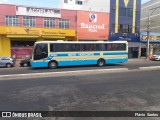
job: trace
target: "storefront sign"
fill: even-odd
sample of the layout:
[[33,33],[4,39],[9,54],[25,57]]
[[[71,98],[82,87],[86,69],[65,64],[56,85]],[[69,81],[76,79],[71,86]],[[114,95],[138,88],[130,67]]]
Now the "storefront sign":
[[127,37],[119,37],[119,40],[127,41],[131,41],[131,38]]
[[53,29],[45,28],[32,28],[28,27],[30,28],[24,27],[13,27],[15,26],[11,27],[8,27],[0,26],[0,34],[15,35],[15,36],[18,35],[36,35],[40,37],[43,35],[50,35],[54,36],[52,35],[61,36],[69,36],[67,37],[71,36],[71,37],[75,36],[75,30],[64,29],[60,29],[52,28]]
[[27,56],[30,56],[32,51],[32,48],[26,47],[12,47],[11,50],[11,54],[12,56],[16,56],[17,59],[23,59]]
[[[160,42],[160,36],[149,36],[149,40],[156,41],[154,40],[159,40]],[[142,35],[141,41],[142,40],[143,41],[147,41],[147,35]]]
[[109,14],[105,13],[91,12],[89,12],[79,11],[77,17],[78,15],[78,27],[77,32],[79,40],[80,39],[104,39],[104,40],[108,39],[108,35],[109,27],[108,28],[109,22]]
[[39,8],[28,7],[16,6],[16,15],[23,15],[32,16],[36,16],[51,17],[56,17],[61,18],[61,11],[58,9],[53,9]]

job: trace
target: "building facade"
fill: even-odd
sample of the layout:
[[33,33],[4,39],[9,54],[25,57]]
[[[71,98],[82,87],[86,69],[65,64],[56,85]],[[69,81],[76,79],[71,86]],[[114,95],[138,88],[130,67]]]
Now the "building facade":
[[61,7],[62,9],[77,10],[88,11],[97,12],[101,12],[110,13],[110,1],[112,0],[61,0]]
[[129,45],[129,58],[136,58],[140,57],[140,52],[142,44],[140,42],[140,18],[141,4],[141,0],[111,0],[110,11],[110,21],[109,40],[113,41],[116,40],[124,40],[128,41]]
[[93,0],[61,0],[61,9],[46,8],[23,6],[10,5],[4,4],[0,4],[0,56],[8,56],[16,54],[21,58],[25,55],[30,53],[32,47],[35,41],[54,40],[68,40],[90,41],[105,40],[105,41],[109,40],[113,41],[118,40],[124,40],[129,42],[129,57],[139,57],[139,51],[141,47],[140,40],[139,28],[140,24],[140,13],[141,1],[139,0],[95,0],[93,3]]
[[141,30],[141,36],[140,40],[144,45],[144,52],[141,53],[145,55],[146,55],[146,51],[147,41],[149,38],[149,46],[150,46],[149,50],[150,54],[154,54],[158,52],[159,50],[160,52],[160,27],[159,23],[160,19],[160,13],[159,15],[160,9],[160,1],[158,0],[151,0],[147,2],[143,4],[142,3],[141,12],[141,27],[140,32]]
[[25,55],[29,55],[31,52],[34,42],[38,41],[51,40],[73,40],[73,41],[77,40],[76,35],[75,29],[76,27],[76,11],[68,10],[53,9],[47,8],[30,7],[22,6],[10,5],[4,4],[0,4],[0,56],[9,56],[16,55],[18,59],[22,59]]
[[[140,43],[140,22],[141,4],[141,0],[98,0],[71,0],[73,1],[67,0],[61,0],[62,4],[62,9],[69,9],[85,11],[92,12],[99,12],[109,14],[106,20],[106,22],[108,22],[108,25],[106,26],[106,30],[108,38],[107,40],[113,41],[118,40],[125,40],[129,42],[129,57],[134,58],[132,57],[137,58],[141,56],[141,47],[143,47],[143,44]],[[109,19],[109,23],[108,20],[108,18]]]

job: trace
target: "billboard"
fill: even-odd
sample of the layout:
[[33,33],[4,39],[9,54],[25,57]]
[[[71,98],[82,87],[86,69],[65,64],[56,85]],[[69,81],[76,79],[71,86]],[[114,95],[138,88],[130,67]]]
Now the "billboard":
[[32,51],[32,48],[30,47],[12,47],[11,50],[11,56],[14,56],[15,55],[17,59],[24,59],[26,55],[27,56],[30,56]]
[[59,9],[52,9],[42,8],[30,7],[16,6],[16,15],[31,16],[38,16],[43,17],[41,16],[46,17],[54,17],[61,18],[61,10]]
[[94,12],[78,11],[77,14],[77,35],[79,39],[92,40],[106,40],[108,39],[109,29],[109,14],[107,13]]

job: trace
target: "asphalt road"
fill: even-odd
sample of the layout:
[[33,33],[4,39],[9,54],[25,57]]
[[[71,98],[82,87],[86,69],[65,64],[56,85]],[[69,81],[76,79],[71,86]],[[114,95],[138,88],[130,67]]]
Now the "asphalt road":
[[[144,71],[138,71],[135,70],[127,72],[110,73],[96,74],[80,75],[62,76],[58,77],[34,78],[6,80],[0,80],[0,111],[62,111],[96,111],[94,110],[101,111],[160,111],[160,80],[159,76],[160,70]],[[159,118],[83,118],[84,120],[130,120],[159,120]],[[46,118],[47,120],[81,120],[82,118]],[[44,120],[45,118],[41,118],[40,120]],[[15,120],[19,120],[16,117]]]
[[138,69],[139,67],[154,66],[160,66],[160,61],[151,61],[144,59],[132,59],[130,60],[128,61],[130,62],[119,64],[117,64],[107,65],[103,67],[91,66],[81,66],[67,67],[63,67],[55,69],[41,68],[35,68],[35,69],[28,67],[21,67],[5,68],[0,68],[0,75],[17,74],[35,73],[52,72],[70,71],[81,70],[85,70],[102,69],[109,69],[113,68],[111,69],[118,68],[127,68],[132,70],[133,69]]

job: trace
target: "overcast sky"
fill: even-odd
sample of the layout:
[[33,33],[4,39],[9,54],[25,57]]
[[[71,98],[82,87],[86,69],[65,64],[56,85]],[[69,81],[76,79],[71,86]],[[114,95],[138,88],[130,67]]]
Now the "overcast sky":
[[[36,6],[47,7],[56,8],[60,7],[60,0],[0,0],[0,3],[14,4],[21,5],[32,6]],[[142,4],[148,1],[150,0],[142,0]]]

